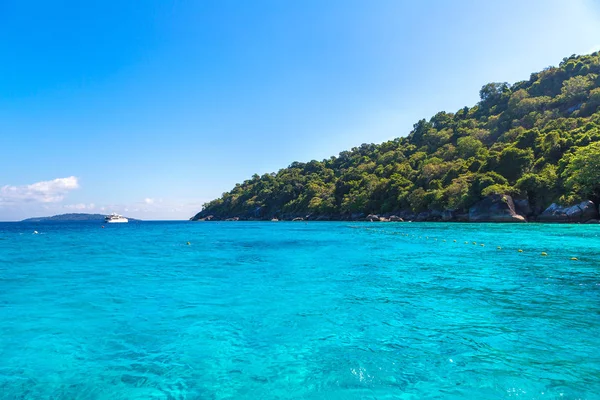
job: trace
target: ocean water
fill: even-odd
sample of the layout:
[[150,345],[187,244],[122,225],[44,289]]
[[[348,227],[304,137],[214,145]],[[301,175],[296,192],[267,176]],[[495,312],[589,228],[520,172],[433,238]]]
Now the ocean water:
[[265,222],[185,222],[148,222],[108,225],[103,230],[100,223],[0,223],[0,399],[499,399],[600,399],[600,226],[589,225]]

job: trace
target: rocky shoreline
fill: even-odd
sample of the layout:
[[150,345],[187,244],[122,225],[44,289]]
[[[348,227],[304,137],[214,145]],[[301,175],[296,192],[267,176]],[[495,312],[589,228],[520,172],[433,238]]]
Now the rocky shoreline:
[[380,222],[403,222],[407,221],[422,222],[509,222],[516,223],[533,222],[556,223],[600,223],[600,216],[597,204],[590,201],[584,201],[575,205],[563,206],[554,203],[541,212],[534,210],[526,199],[514,199],[508,195],[495,194],[486,197],[475,204],[466,212],[461,212],[454,210],[431,210],[418,213],[403,210],[382,214],[349,213],[343,214],[304,214],[278,213],[271,215],[263,215],[260,208],[245,215],[221,217],[216,215],[199,213],[189,220],[196,221],[357,221]]

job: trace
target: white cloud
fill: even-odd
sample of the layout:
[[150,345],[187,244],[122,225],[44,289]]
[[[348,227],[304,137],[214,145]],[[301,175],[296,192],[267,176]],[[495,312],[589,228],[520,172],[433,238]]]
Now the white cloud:
[[92,210],[95,208],[95,204],[93,203],[88,204],[82,203],[78,203],[80,204],[71,204],[62,206],[66,209],[73,210]]
[[59,178],[52,180],[39,182],[28,185],[16,186],[6,185],[0,188],[0,205],[7,205],[32,202],[49,203],[54,203],[62,201],[67,193],[79,187],[78,178],[71,176],[64,178]]
[[61,178],[24,185],[10,185],[0,186],[0,220],[16,220],[36,216],[49,216],[71,212],[80,213],[105,213],[116,212],[132,218],[138,218],[144,220],[186,220],[201,210],[202,204],[211,199],[171,199],[158,196],[142,198],[135,202],[107,203],[90,198],[77,203],[65,201],[73,190],[78,189],[80,185],[77,177],[72,177]]
[[83,210],[87,208],[86,204],[81,203],[79,204],[75,204],[65,205],[64,208],[72,210]]

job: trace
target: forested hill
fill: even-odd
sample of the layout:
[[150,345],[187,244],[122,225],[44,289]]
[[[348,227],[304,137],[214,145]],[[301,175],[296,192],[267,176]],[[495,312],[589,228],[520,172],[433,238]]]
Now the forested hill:
[[70,213],[66,214],[57,215],[46,217],[40,217],[28,218],[20,222],[33,222],[56,221],[103,221],[106,215],[98,214],[74,213]]
[[489,83],[480,90],[480,101],[473,107],[465,107],[453,113],[439,112],[428,120],[419,120],[408,136],[379,144],[364,144],[323,161],[295,162],[276,173],[255,175],[209,203],[192,219],[215,218],[263,219],[305,217],[325,219],[347,219],[362,214],[418,213],[429,210],[464,212],[481,200],[493,194],[508,195],[525,202],[533,219],[553,203],[568,205],[584,200],[600,201],[600,52],[589,55],[564,58],[558,67],[551,67],[531,75],[528,80],[515,83]]
[[[20,221],[23,222],[57,222],[88,221],[104,221],[106,214],[98,214],[76,213],[69,213],[65,214],[51,216],[47,217],[38,217],[30,218]],[[131,221],[138,221],[131,218],[127,218]]]

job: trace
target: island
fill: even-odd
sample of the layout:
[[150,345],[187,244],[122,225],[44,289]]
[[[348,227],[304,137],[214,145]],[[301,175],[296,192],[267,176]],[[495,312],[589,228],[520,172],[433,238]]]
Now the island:
[[[25,219],[20,222],[63,222],[86,221],[93,221],[104,222],[106,215],[104,214],[73,213],[69,213],[65,214],[57,215],[46,217],[36,217]],[[136,219],[135,219],[127,217],[130,221],[141,221]]]
[[558,65],[531,74],[528,79],[511,84],[505,82],[484,84],[479,93],[480,100],[476,105],[451,112],[439,112],[430,118],[418,121],[408,135],[379,144],[364,144],[321,161],[295,162],[277,172],[253,176],[220,197],[205,204],[191,220],[268,220],[459,221],[484,222],[598,222],[600,197],[600,52],[587,55],[566,57]]

